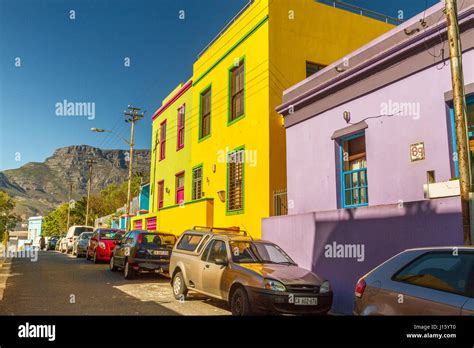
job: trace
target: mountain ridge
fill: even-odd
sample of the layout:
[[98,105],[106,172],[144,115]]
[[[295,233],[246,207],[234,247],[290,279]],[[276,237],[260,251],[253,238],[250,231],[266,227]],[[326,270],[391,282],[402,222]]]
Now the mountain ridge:
[[[23,219],[35,215],[44,215],[55,208],[60,204],[67,201],[69,190],[69,182],[73,183],[72,199],[78,199],[87,194],[88,171],[87,160],[92,159],[96,161],[93,167],[92,176],[92,192],[95,193],[112,184],[120,184],[128,179],[128,150],[116,150],[102,149],[86,145],[73,145],[56,149],[52,155],[48,157],[42,162],[29,162],[18,168],[0,171],[0,189],[10,194],[16,201],[15,213],[21,215]],[[148,180],[151,155],[151,150],[137,149],[134,151],[133,172],[143,174],[144,180]]]

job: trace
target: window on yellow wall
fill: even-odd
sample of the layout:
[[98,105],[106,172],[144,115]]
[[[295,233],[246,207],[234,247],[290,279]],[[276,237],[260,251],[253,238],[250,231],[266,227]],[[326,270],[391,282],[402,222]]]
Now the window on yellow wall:
[[162,180],[158,182],[158,199],[157,197],[158,203],[158,210],[162,208],[163,208],[164,198],[164,181]]
[[192,178],[192,200],[202,199],[202,166],[200,166],[193,169]]
[[162,122],[160,126],[160,160],[161,160],[165,159],[166,141],[166,120]]
[[316,73],[326,67],[327,66],[315,63],[314,63],[307,61],[306,64],[306,78]]
[[243,179],[244,163],[244,149],[240,149],[228,154],[227,173],[227,211],[231,213],[234,212],[239,212],[243,210],[243,193],[244,189],[243,185],[244,183]]
[[200,101],[200,134],[199,138],[201,139],[209,135],[210,135],[211,117],[211,88],[209,88],[201,94]]
[[230,115],[230,122],[238,118],[244,114],[244,62],[242,61],[239,65],[233,68],[230,72],[230,106],[231,110]]
[[183,104],[178,110],[178,120],[177,125],[178,123],[177,132],[177,150],[183,149],[184,145],[184,139],[185,119],[185,105]]
[[176,199],[176,204],[180,204],[184,203],[184,172],[179,172],[181,173],[176,174]]

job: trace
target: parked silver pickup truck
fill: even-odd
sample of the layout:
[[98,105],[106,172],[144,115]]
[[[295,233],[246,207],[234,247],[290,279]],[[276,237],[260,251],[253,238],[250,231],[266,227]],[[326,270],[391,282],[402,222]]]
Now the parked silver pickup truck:
[[185,231],[175,245],[171,256],[170,265],[171,284],[175,298],[179,300],[185,300],[189,290],[228,302],[233,315],[247,315],[257,313],[313,314],[326,314],[331,308],[333,295],[328,281],[308,270],[301,268],[279,247],[271,242],[253,239],[244,232],[226,229],[195,227],[194,229]]

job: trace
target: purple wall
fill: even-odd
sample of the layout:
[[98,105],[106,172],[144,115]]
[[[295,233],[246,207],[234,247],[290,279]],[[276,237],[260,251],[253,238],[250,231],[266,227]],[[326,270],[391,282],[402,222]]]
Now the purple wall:
[[[369,188],[368,187],[369,205],[393,204],[401,200],[406,202],[424,199],[423,186],[426,181],[426,172],[434,169],[436,173],[436,182],[447,181],[453,177],[450,143],[451,126],[449,120],[449,113],[443,94],[452,89],[449,63],[440,70],[438,66],[431,67],[327,111],[303,122],[287,128],[287,159],[289,214],[296,214],[337,209],[338,185],[336,170],[338,163],[335,141],[330,138],[334,131],[348,126],[342,116],[345,110],[350,111],[353,124],[367,117],[383,114],[382,106],[390,102],[415,103],[420,109],[419,115],[384,117],[366,120],[369,128],[365,129]],[[424,141],[426,154],[425,161],[410,162],[409,145]],[[464,64],[465,84],[474,83],[474,64]],[[463,55],[464,62],[474,61],[474,51],[470,50]]]
[[[332,312],[351,314],[353,305],[355,284],[359,278],[384,261],[405,249],[416,247],[444,245],[462,245],[463,239],[461,220],[461,209],[459,197],[446,198],[405,203],[402,207],[398,205],[388,205],[345,210],[337,210],[268,218],[263,220],[263,239],[270,240],[283,247],[288,254],[302,267],[309,269],[321,275],[330,281],[335,295]],[[352,258],[329,258],[325,256],[325,245],[334,243],[342,244],[360,244],[364,246],[364,259],[361,263]]]

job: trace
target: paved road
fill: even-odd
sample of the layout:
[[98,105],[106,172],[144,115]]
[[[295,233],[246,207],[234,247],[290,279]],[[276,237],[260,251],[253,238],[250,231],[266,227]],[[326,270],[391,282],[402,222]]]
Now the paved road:
[[139,279],[125,280],[121,272],[111,272],[108,268],[108,264],[96,264],[83,258],[79,259],[53,251],[43,251],[39,253],[37,262],[32,262],[28,259],[12,259],[9,271],[4,270],[0,273],[9,272],[2,300],[0,300],[0,315],[18,314],[23,315],[136,315],[225,315],[229,314],[224,304],[198,295],[193,295],[183,303],[175,300],[172,294],[168,279],[152,274],[142,275]]

